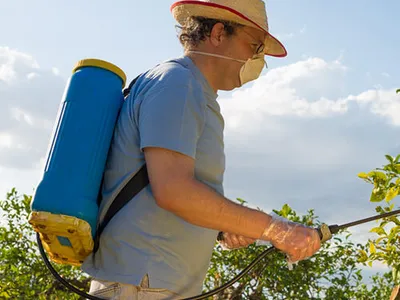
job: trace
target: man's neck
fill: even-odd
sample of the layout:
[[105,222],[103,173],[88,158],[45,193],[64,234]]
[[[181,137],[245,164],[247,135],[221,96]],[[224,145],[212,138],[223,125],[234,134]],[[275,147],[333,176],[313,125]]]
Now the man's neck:
[[211,63],[213,61],[206,57],[202,57],[201,55],[197,55],[190,53],[185,52],[185,55],[190,58],[204,76],[216,94],[218,92],[216,76],[217,72],[215,64]]

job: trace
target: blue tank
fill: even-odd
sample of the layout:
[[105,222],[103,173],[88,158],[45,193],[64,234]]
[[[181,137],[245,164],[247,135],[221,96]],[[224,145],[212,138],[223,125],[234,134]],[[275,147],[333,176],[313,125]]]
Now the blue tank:
[[[93,239],[95,235],[98,210],[97,199],[100,188],[107,157],[119,112],[124,100],[122,89],[126,82],[126,77],[123,71],[116,66],[105,61],[94,59],[87,59],[79,62],[73,70],[73,74],[67,83],[61,102],[48,149],[47,158],[43,176],[36,190],[31,204],[32,212],[29,222],[33,225],[34,229],[40,233],[45,248],[49,253],[53,261],[79,265],[83,259],[91,250]],[[76,256],[80,251],[81,257]]]

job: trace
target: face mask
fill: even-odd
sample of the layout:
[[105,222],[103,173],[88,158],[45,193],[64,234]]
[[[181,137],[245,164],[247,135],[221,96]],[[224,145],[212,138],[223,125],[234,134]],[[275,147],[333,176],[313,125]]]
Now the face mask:
[[264,59],[264,54],[254,55],[253,58],[246,60],[248,61],[236,59],[221,55],[203,52],[197,51],[188,51],[190,52],[198,54],[206,55],[215,57],[227,59],[244,63],[240,71],[240,79],[241,85],[243,85],[248,82],[252,81],[258,78],[260,75],[266,63]]

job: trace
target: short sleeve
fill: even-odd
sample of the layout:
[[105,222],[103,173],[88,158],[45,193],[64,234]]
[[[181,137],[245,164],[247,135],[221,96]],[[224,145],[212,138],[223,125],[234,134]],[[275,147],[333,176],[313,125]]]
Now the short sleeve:
[[205,120],[205,111],[206,103],[202,91],[196,88],[190,73],[183,70],[168,75],[163,80],[150,88],[144,97],[140,108],[139,119],[140,145],[141,151],[146,147],[158,147],[168,149],[195,158],[196,155],[197,143],[203,129]]

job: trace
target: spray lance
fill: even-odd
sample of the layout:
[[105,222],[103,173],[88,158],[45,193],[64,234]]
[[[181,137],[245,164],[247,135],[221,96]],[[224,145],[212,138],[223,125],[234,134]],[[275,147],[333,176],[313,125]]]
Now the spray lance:
[[[400,209],[394,211],[385,213],[378,215],[340,225],[329,225],[323,224],[317,229],[322,243],[331,239],[333,235],[338,233],[340,230],[376,220],[400,214]],[[272,246],[264,251],[258,256],[244,269],[235,277],[221,286],[215,289],[200,295],[182,299],[183,300],[196,300],[205,299],[222,291],[228,288],[234,284],[244,276],[265,257],[278,249]],[[80,290],[61,277],[52,266],[46,255],[41,242],[39,234],[37,234],[37,241],[41,255],[46,265],[57,280],[73,292],[87,299],[100,300],[103,298],[90,295]],[[217,238],[220,242],[223,238],[223,234],[221,231]]]

